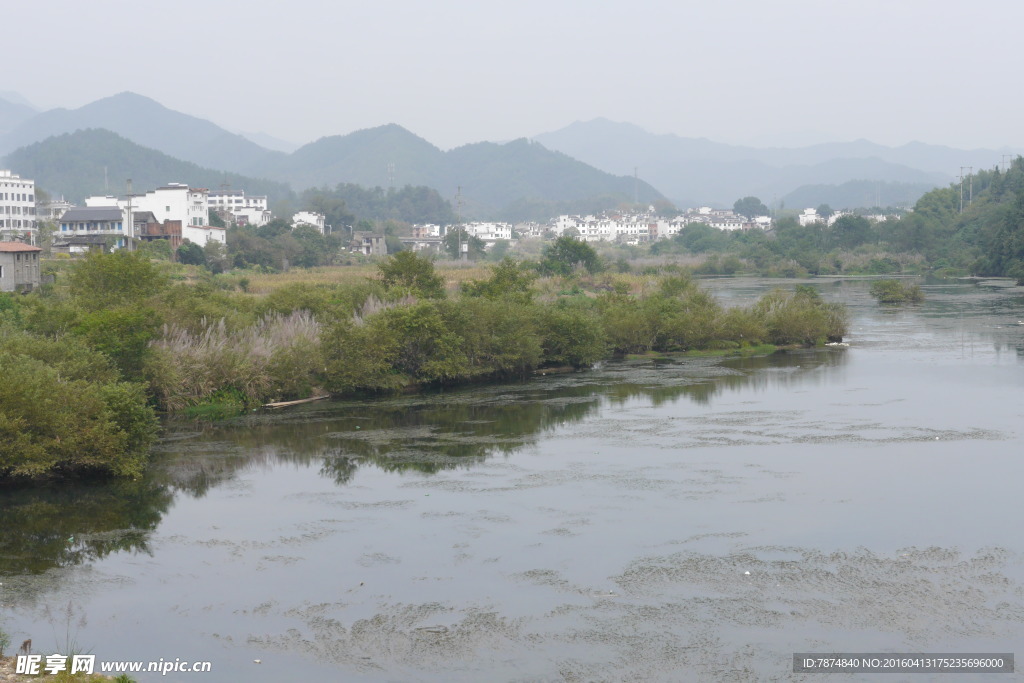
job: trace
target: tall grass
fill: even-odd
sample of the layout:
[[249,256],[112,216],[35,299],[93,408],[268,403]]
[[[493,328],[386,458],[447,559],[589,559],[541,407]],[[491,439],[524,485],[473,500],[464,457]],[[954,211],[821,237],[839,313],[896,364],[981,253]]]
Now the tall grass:
[[319,349],[319,322],[307,311],[298,311],[287,315],[267,314],[254,325],[231,331],[222,319],[212,323],[204,322],[197,334],[179,325],[165,325],[160,338],[151,343],[152,353],[146,367],[146,374],[162,408],[175,412],[206,401],[219,391],[235,392],[249,405],[276,398],[298,398],[310,394],[322,365]]

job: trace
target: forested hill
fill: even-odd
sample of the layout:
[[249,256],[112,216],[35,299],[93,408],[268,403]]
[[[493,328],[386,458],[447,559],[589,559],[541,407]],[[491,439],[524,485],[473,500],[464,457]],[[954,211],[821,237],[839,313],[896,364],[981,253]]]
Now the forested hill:
[[217,190],[224,186],[234,189],[243,189],[250,195],[267,195],[271,204],[295,196],[288,184],[258,179],[206,168],[170,157],[158,151],[140,146],[107,130],[87,129],[53,137],[19,149],[7,155],[4,167],[17,169],[20,176],[34,179],[38,187],[75,203],[90,195],[121,194],[125,191],[125,180],[131,179],[135,190],[142,191],[162,186],[170,182],[183,182],[193,186]]
[[286,157],[267,158],[254,168],[258,175],[292,183],[298,189],[353,184],[368,187],[428,186],[449,201],[460,192],[465,216],[470,218],[515,220],[547,218],[560,212],[583,213],[608,209],[636,199],[645,204],[664,200],[663,195],[645,182],[604,172],[568,156],[523,139],[502,144],[482,143],[468,145],[445,152],[396,124],[390,124],[345,135],[327,137],[305,146]]
[[959,183],[927,193],[915,204],[914,211],[893,225],[887,241],[895,248],[922,253],[934,268],[952,267],[967,270],[976,275],[1009,276],[1024,280],[1024,158],[1019,157],[1005,170],[982,171],[964,179],[961,211],[961,187]]

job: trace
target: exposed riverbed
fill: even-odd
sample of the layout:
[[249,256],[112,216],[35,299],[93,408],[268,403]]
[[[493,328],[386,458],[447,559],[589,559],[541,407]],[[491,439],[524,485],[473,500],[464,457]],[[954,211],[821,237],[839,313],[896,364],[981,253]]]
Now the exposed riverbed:
[[[1024,288],[963,284],[926,285],[924,305],[882,308],[868,297],[866,282],[813,282],[827,299],[847,302],[853,312],[849,347],[789,352],[760,358],[609,362],[595,370],[510,384],[370,401],[316,403],[212,426],[173,422],[158,450],[156,468],[144,482],[48,492],[26,491],[0,498],[0,624],[17,643],[31,636],[36,652],[90,651],[101,660],[209,660],[212,673],[136,676],[141,681],[494,681],[871,680],[875,677],[792,674],[793,651],[1013,652],[1024,639],[1024,534],[1020,529],[1024,449]],[[706,284],[725,302],[751,301],[777,281],[723,280]]]

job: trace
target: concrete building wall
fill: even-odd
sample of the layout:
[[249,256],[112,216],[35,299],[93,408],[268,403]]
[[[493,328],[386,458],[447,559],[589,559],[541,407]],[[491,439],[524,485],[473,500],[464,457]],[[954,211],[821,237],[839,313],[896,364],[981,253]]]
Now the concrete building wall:
[[39,249],[34,247],[26,250],[26,245],[19,243],[10,243],[0,242],[0,291],[10,292],[17,291],[23,287],[30,289],[38,288],[40,281]]

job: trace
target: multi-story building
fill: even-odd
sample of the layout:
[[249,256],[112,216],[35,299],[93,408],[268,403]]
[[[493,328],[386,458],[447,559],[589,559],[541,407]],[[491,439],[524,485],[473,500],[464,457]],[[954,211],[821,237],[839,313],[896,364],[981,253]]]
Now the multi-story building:
[[[226,244],[226,229],[209,225],[209,213],[208,190],[201,188],[191,188],[186,184],[170,183],[162,187],[140,194],[134,194],[124,198],[116,199],[112,197],[89,197],[85,202],[87,207],[118,206],[125,215],[124,226],[133,225],[131,237],[136,238],[134,216],[136,212],[148,212],[152,214],[152,221],[163,224],[169,221],[181,221],[181,239],[203,246],[211,240]],[[134,214],[130,220],[127,213]]]
[[170,220],[182,221],[182,239],[203,246],[209,241],[216,241],[226,244],[226,229],[209,225],[208,189],[192,188],[185,184],[177,183],[170,183],[162,187],[132,197],[132,210],[151,211],[156,220],[161,223]]
[[0,239],[16,239],[34,244],[37,240],[37,231],[34,180],[24,179],[8,170],[0,170]]
[[211,192],[208,196],[209,209],[230,217],[231,221],[238,225],[247,225],[260,226],[264,225],[272,220],[272,215],[268,208],[267,196],[246,196],[244,190],[231,191]]
[[69,209],[60,217],[56,239],[83,236],[106,237],[112,248],[124,248],[129,231],[125,228],[128,224],[125,210],[116,205],[75,207]]

